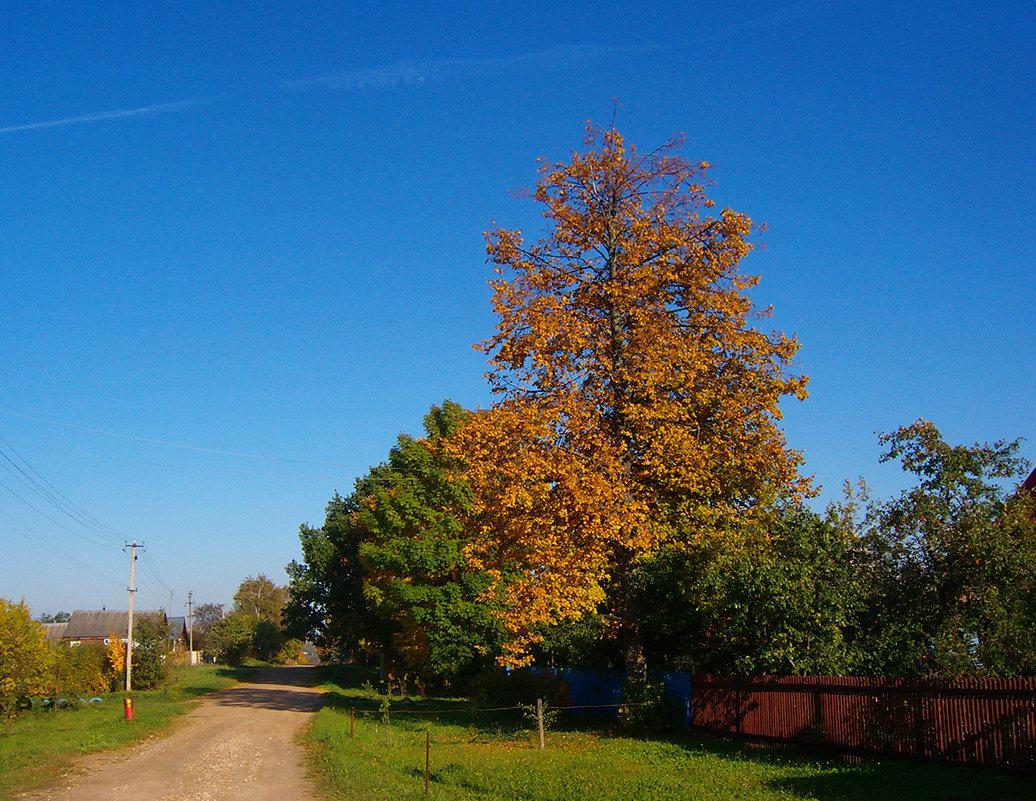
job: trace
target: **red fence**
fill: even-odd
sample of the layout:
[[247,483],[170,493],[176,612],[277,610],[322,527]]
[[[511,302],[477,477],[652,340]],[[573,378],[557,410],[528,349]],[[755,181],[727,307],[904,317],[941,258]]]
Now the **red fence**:
[[741,678],[698,676],[693,679],[692,726],[727,735],[831,746],[850,751],[901,755],[981,766],[996,766],[1036,771],[1036,679],[889,680],[854,677],[781,677]]

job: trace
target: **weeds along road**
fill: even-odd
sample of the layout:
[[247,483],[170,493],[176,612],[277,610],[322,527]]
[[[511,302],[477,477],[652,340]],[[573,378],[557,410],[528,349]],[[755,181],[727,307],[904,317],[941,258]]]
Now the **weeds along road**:
[[186,716],[171,734],[113,754],[90,757],[71,776],[52,787],[25,795],[21,798],[57,801],[198,801],[271,800],[316,801],[318,796],[306,773],[303,751],[293,740],[316,707],[321,693],[310,687],[309,667],[287,667],[262,670],[252,681],[216,694]]

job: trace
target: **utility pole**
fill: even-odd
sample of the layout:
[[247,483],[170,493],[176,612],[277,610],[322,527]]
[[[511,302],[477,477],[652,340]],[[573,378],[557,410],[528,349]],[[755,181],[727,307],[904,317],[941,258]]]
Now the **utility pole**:
[[189,590],[187,603],[188,613],[189,652],[190,656],[188,658],[190,664],[193,664],[193,638],[193,617],[192,608],[193,604],[192,600],[193,596],[193,592]]
[[126,660],[125,691],[130,693],[131,685],[133,638],[133,604],[135,589],[135,563],[137,558],[136,549],[144,547],[135,541],[124,546],[130,549],[131,555],[130,581],[128,589],[129,597],[127,632]]

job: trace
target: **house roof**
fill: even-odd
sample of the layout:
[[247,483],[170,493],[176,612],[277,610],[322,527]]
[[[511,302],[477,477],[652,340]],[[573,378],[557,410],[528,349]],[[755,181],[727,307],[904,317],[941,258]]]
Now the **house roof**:
[[187,624],[186,617],[180,616],[168,617],[169,635],[170,639],[175,639],[182,636],[186,639],[187,633]]
[[61,623],[48,623],[40,624],[44,627],[45,637],[48,640],[60,640],[65,636],[65,632],[68,626],[68,622],[63,622]]
[[1036,495],[1036,468],[1033,471],[1023,483],[1022,488],[1035,495]]
[[[126,637],[128,611],[104,611],[74,610],[63,635],[63,639],[101,639],[109,637],[112,632],[117,636]],[[147,610],[134,613],[134,620],[145,617],[156,618],[165,623],[165,615],[163,611]]]

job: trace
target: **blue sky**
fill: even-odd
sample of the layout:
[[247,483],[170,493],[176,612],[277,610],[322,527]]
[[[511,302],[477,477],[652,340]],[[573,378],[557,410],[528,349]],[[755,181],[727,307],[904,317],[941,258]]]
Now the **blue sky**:
[[320,523],[327,500],[384,457],[400,432],[418,433],[427,407],[448,397],[470,407],[489,404],[484,358],[470,347],[494,331],[482,234],[494,221],[539,235],[538,209],[511,191],[534,184],[537,156],[562,161],[581,144],[586,119],[615,125],[644,150],[682,131],[686,157],[714,163],[712,197],[769,226],[743,267],[763,277],[755,298],[775,309],[768,326],[798,335],[800,369],[811,377],[809,401],[786,404],[785,431],[822,489],[818,504],[837,497],[842,480],[865,476],[880,497],[905,486],[898,467],[878,464],[877,433],[929,418],[955,443],[1024,438],[1022,453],[1036,461],[1031,324],[1036,303],[1032,277],[1036,235],[1036,8],[1031,2],[745,2],[721,3],[337,3],[22,4],[6,10],[0,65],[0,156],[6,192],[0,226],[0,439],[9,460],[0,465],[0,597],[26,600],[35,612],[125,606],[129,561],[122,543],[143,540],[136,606],[182,608],[189,590],[196,601],[227,603],[243,577],[263,573],[283,583],[301,522]]

